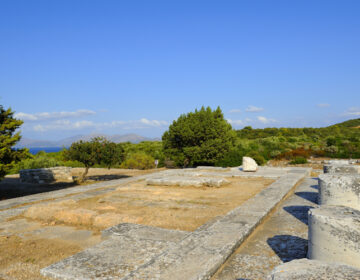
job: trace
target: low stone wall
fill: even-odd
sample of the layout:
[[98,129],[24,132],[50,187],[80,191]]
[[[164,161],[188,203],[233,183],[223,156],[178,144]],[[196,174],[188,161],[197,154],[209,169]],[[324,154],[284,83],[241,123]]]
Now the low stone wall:
[[72,174],[71,171],[72,167],[54,167],[50,168],[30,169],[20,170],[20,178],[21,182],[28,183],[42,184],[55,182],[59,181],[60,182],[73,182]]

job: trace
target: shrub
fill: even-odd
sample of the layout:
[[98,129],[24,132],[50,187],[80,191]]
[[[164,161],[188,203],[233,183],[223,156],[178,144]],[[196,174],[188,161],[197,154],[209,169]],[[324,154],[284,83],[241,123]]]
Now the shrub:
[[222,112],[219,107],[214,111],[209,107],[205,108],[203,106],[200,110],[196,110],[187,114],[182,115],[170,125],[168,130],[164,133],[162,138],[165,156],[170,159],[175,161],[178,166],[214,165],[226,153],[234,146],[235,138],[235,133],[232,129],[231,125],[225,120]]
[[217,161],[215,165],[217,166],[228,167],[233,167],[240,166],[242,163],[242,157],[244,156],[244,152],[239,150],[232,150],[225,154],[223,158]]
[[307,163],[307,159],[303,157],[296,157],[291,161],[288,163],[293,164],[303,164]]
[[18,163],[12,171],[12,173],[18,173],[20,170],[25,169],[30,169],[47,168],[51,167],[62,166],[63,164],[64,163],[53,158],[50,158],[45,155],[39,155],[41,156],[37,156],[33,157],[35,158],[25,159]]
[[252,151],[246,155],[254,159],[258,165],[263,165],[267,162],[265,158],[256,151]]
[[155,166],[155,162],[154,164],[155,159],[151,156],[144,153],[139,152],[139,153],[130,154],[126,159],[120,166],[121,168],[132,169],[141,169],[141,170],[154,168]]

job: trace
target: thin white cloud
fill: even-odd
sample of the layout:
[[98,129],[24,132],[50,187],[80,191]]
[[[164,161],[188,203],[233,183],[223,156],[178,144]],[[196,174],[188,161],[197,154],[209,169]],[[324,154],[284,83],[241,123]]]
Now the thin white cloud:
[[264,124],[267,124],[276,122],[276,120],[274,119],[270,119],[262,116],[258,116],[257,119],[258,121]]
[[228,112],[233,113],[241,113],[241,110],[239,109],[232,109]]
[[325,108],[330,107],[330,104],[326,103],[321,103],[316,105],[321,108]]
[[79,121],[74,122],[66,119],[58,120],[45,124],[39,124],[32,126],[32,131],[42,132],[54,130],[62,131],[69,130],[78,130],[88,128],[92,128],[100,130],[104,128],[120,128],[128,130],[129,129],[143,129],[151,127],[161,127],[166,126],[170,123],[160,120],[150,120],[143,118],[139,120],[121,121],[116,121],[99,123],[85,120]]
[[352,107],[348,109],[343,115],[348,116],[360,116],[360,107]]
[[240,125],[244,125],[244,121],[240,120],[236,120],[228,119],[226,120],[232,125],[239,126]]
[[253,106],[251,105],[247,107],[245,111],[248,112],[259,112],[264,111],[264,108]]
[[82,117],[85,116],[94,115],[97,113],[94,111],[85,109],[81,109],[76,111],[71,112],[67,111],[55,112],[44,112],[32,114],[20,112],[15,114],[15,118],[17,118],[26,121],[39,121],[55,119],[72,118]]

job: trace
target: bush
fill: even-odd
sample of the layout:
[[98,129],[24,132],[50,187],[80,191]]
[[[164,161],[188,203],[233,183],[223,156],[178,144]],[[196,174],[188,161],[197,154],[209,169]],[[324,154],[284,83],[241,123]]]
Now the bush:
[[228,167],[233,167],[240,166],[242,163],[242,157],[244,156],[244,152],[242,151],[236,150],[232,150],[225,154],[225,155],[222,159],[218,160],[215,165],[217,166]]
[[296,157],[290,162],[288,163],[293,164],[303,164],[307,163],[307,159],[303,157]]
[[141,169],[141,170],[154,168],[155,166],[155,162],[154,164],[155,159],[151,156],[144,153],[136,153],[128,155],[127,159],[120,165],[121,168],[132,169]]
[[267,162],[265,158],[262,155],[255,151],[251,151],[253,152],[248,153],[246,156],[250,157],[254,159],[258,165],[263,165]]
[[42,155],[38,156],[33,157],[35,158],[25,159],[18,163],[12,171],[12,173],[19,173],[20,170],[25,169],[30,169],[47,168],[59,166],[64,166],[63,162],[57,160],[53,158],[50,158],[45,155]]
[[234,145],[236,135],[231,126],[224,118],[222,111],[219,107],[214,111],[209,107],[205,108],[203,106],[200,110],[196,110],[187,114],[182,115],[170,125],[168,130],[164,133],[162,138],[165,156],[170,159],[175,161],[178,166],[184,166],[213,165],[227,153]]

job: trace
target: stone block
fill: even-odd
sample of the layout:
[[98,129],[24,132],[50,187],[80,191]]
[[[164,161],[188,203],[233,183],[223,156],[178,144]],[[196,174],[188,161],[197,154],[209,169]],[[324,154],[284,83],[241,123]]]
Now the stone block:
[[308,219],[309,226],[308,231],[309,231],[308,236],[309,240],[308,245],[308,258],[323,261],[334,263],[341,263],[359,268],[360,268],[360,211],[344,206],[322,206],[318,208],[309,210]]
[[360,175],[344,174],[323,174],[319,176],[319,205],[341,205],[351,207],[360,210]]
[[280,265],[276,267],[268,277],[267,280],[338,280],[342,279],[353,280],[360,279],[360,270],[356,268],[349,266],[341,264],[328,264],[330,263],[314,260],[302,259],[298,259]]
[[147,179],[146,182],[147,185],[170,186],[191,186],[200,187],[204,186],[211,187],[219,187],[224,185],[229,184],[229,181],[225,179],[221,178],[211,178],[184,176],[168,176],[170,177],[153,178]]
[[51,168],[29,169],[20,170],[20,178],[21,182],[28,183],[42,184],[47,183],[58,182],[56,181],[63,182],[73,182],[71,167],[53,167]]
[[360,174],[360,166],[358,165],[352,165],[348,164],[344,165],[340,164],[325,164],[323,168],[324,173],[336,173],[355,174]]
[[258,166],[255,160],[249,157],[243,157],[242,162],[243,171],[249,172],[253,172],[257,171],[258,167]]

